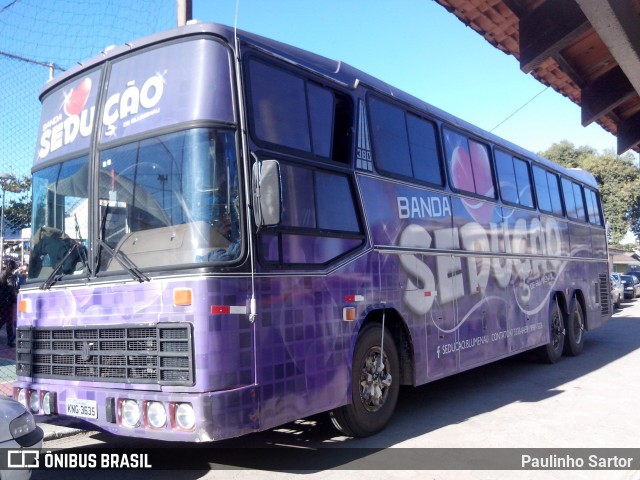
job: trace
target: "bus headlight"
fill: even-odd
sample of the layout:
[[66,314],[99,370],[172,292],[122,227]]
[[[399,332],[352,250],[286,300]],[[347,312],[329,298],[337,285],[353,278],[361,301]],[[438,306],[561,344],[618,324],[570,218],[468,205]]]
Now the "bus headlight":
[[130,427],[134,427],[138,425],[140,421],[141,415],[140,408],[137,401],[128,399],[124,399],[126,400],[122,400],[121,408],[122,414],[122,423],[126,426]]
[[18,391],[17,400],[19,402],[26,408],[28,407],[26,397],[26,389],[21,389]]
[[32,413],[38,413],[40,409],[40,401],[38,392],[34,390],[30,390],[28,398],[29,408],[30,409]]
[[146,406],[146,417],[148,422],[151,427],[156,428],[161,428],[165,426],[167,421],[167,415],[164,406],[161,402],[148,402]]
[[47,391],[42,394],[41,402],[42,410],[45,415],[51,415],[57,413],[56,394],[52,392]]
[[184,430],[190,430],[194,428],[195,424],[195,413],[192,405],[188,403],[180,403],[176,404],[175,413],[175,421],[178,427]]

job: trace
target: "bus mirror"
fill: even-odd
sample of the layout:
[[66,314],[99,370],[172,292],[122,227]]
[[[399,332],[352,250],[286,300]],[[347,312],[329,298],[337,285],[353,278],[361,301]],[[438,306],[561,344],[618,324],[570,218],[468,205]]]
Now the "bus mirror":
[[273,226],[280,223],[281,215],[281,184],[279,164],[276,160],[263,160],[255,163],[253,167],[255,219],[258,226]]

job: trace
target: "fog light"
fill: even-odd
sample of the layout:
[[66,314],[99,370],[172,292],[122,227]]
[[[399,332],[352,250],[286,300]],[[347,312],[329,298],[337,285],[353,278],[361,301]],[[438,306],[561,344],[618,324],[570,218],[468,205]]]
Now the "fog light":
[[178,427],[185,430],[190,430],[194,428],[195,424],[195,413],[192,405],[188,403],[182,403],[176,404],[175,413],[175,420]]
[[29,392],[28,399],[29,407],[32,413],[38,413],[40,409],[40,401],[38,392],[34,390],[30,390]]
[[57,413],[56,396],[54,392],[47,392],[42,392],[41,402],[42,410],[45,415],[51,415]]
[[26,394],[26,389],[21,389],[18,391],[17,400],[19,402],[26,408],[28,407],[27,403]]
[[126,400],[122,400],[121,408],[122,410],[122,423],[126,426],[130,427],[134,427],[138,425],[140,421],[141,413],[140,408],[137,401],[128,399]]
[[149,425],[154,428],[161,428],[165,426],[167,421],[167,415],[164,406],[161,402],[148,402],[146,406],[146,417]]

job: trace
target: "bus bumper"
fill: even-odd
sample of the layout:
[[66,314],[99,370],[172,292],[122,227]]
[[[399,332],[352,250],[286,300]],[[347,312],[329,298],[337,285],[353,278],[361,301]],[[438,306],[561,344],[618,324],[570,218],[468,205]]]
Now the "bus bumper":
[[124,388],[102,389],[89,386],[71,386],[45,382],[34,383],[20,380],[14,382],[13,397],[22,403],[34,414],[46,417],[46,422],[87,429],[92,427],[116,435],[171,441],[198,442],[209,442],[238,436],[257,431],[259,427],[257,390],[254,384],[218,392],[195,393],[128,390]]

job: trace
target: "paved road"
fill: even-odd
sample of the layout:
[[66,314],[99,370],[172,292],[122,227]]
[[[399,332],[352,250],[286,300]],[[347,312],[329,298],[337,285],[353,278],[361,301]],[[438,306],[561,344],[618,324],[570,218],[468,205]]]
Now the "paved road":
[[[260,479],[305,478],[340,479],[355,475],[359,478],[440,479],[611,479],[640,480],[640,470],[541,471],[473,470],[494,453],[483,448],[551,449],[584,448],[588,454],[602,448],[612,448],[611,455],[624,453],[624,449],[640,449],[640,300],[624,305],[604,327],[588,333],[584,353],[576,358],[563,358],[557,365],[543,365],[525,355],[505,360],[415,389],[403,389],[397,411],[390,426],[382,433],[367,439],[354,439],[337,436],[326,417],[321,416],[290,424],[278,429],[205,446],[194,455],[194,447],[180,453],[179,445],[116,437],[96,432],[87,432],[71,437],[45,442],[45,448],[112,447],[165,447],[167,456],[190,456],[193,470],[144,472],[138,471],[96,471],[91,473],[91,479],[131,478],[176,479]],[[470,448],[479,450],[465,451],[456,464],[468,465],[469,470],[430,470],[426,458],[436,448]],[[36,480],[70,480],[87,478],[87,471],[35,471],[32,478]],[[298,469],[301,459],[308,458],[316,470],[283,472],[280,465],[269,468],[263,467],[269,459],[291,461],[289,469]],[[314,448],[340,447],[333,456],[305,457]],[[285,447],[265,453],[262,448]],[[359,471],[347,470],[345,466],[357,466]],[[320,466],[314,461],[322,458]]]

